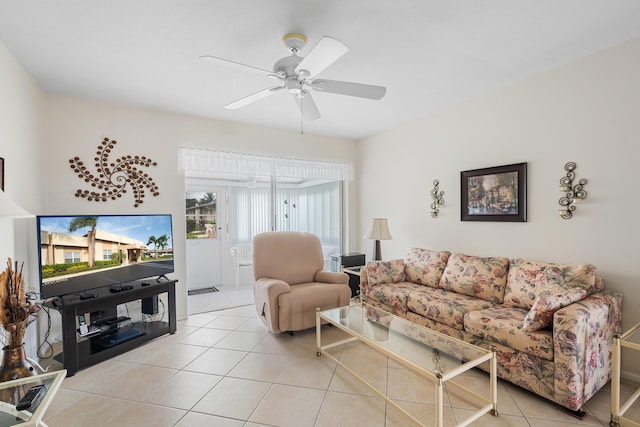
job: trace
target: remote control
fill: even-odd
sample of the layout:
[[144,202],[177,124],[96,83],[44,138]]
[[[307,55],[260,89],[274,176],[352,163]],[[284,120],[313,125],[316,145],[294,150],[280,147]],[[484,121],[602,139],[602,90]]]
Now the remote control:
[[43,395],[46,391],[45,385],[41,384],[42,385],[37,385],[30,388],[27,392],[21,399],[16,406],[16,410],[21,411],[27,409],[32,406],[35,401]]

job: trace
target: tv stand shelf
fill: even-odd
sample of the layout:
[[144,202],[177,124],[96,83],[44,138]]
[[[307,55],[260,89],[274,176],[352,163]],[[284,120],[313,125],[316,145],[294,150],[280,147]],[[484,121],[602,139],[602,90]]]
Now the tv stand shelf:
[[[98,296],[90,299],[81,299],[80,295],[67,295],[62,298],[62,305],[51,302],[44,303],[47,307],[56,309],[61,314],[63,349],[56,359],[61,361],[67,371],[67,376],[73,376],[78,370],[91,366],[135,348],[151,340],[168,333],[173,335],[176,331],[176,307],[175,288],[176,280],[151,280],[151,285],[141,285],[144,280],[128,283],[134,288],[115,293],[110,292],[108,287],[92,291]],[[115,322],[101,332],[82,336],[78,332],[76,321],[77,317],[85,313],[114,310],[118,305],[141,299],[150,298],[164,293],[168,294],[165,314],[169,317],[159,321]],[[107,347],[96,345],[95,341],[118,328],[134,328],[145,333],[141,335],[115,345]]]

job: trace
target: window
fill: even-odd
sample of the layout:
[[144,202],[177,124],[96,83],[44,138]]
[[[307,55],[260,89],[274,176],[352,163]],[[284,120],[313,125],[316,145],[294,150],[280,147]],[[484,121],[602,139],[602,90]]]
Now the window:
[[217,203],[217,194],[213,192],[203,192],[187,191],[185,196],[186,218],[186,225],[187,239],[210,238],[217,238],[217,219],[216,215]]
[[80,256],[81,256],[80,252],[74,251],[65,251],[64,253],[64,257],[65,263],[70,263],[79,262],[81,261]]
[[188,189],[192,183],[206,186],[203,181],[209,180],[212,186],[224,186],[228,189],[224,208],[226,223],[223,227],[231,244],[250,244],[254,236],[262,232],[274,230],[306,231],[316,234],[321,240],[326,258],[341,251],[342,222],[343,182],[353,179],[352,165],[347,162],[333,162],[293,159],[190,148],[180,148],[180,162],[185,171]]
[[[273,189],[268,186],[252,188],[234,186],[230,188],[229,207],[229,221],[230,239],[233,244],[249,244],[255,235],[271,230],[271,218],[274,218],[274,229],[278,231],[300,231],[311,232],[320,238],[326,258],[340,253],[341,239],[342,183],[338,181],[328,183],[294,184],[282,184]],[[272,191],[275,192],[275,206],[271,207]]]
[[104,249],[103,252],[103,260],[107,261],[112,259],[112,257],[113,251],[110,249]]
[[270,206],[271,190],[267,187],[260,187],[252,188],[234,186],[230,187],[229,196],[229,238],[233,244],[244,244],[251,243],[254,236],[260,233],[271,230],[270,219]]

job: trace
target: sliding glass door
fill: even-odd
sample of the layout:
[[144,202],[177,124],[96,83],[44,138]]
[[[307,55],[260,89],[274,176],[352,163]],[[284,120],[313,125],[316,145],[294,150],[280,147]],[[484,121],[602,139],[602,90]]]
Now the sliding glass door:
[[191,181],[206,186],[217,186],[221,189],[217,196],[225,201],[225,222],[222,226],[224,254],[227,247],[238,245],[250,245],[255,235],[268,231],[305,231],[317,235],[321,240],[326,261],[330,262],[330,257],[340,253],[343,231],[342,213],[343,197],[343,183],[353,178],[352,165],[347,162],[334,162],[294,159],[192,148],[181,148],[180,153],[188,188]]
[[287,231],[303,231],[312,233],[319,237],[322,243],[325,261],[329,262],[331,256],[340,254],[342,222],[342,182],[337,180],[332,182],[310,182],[297,184],[283,183],[276,182],[275,191],[275,204],[274,217],[276,230]]
[[201,188],[197,191],[192,188],[188,189],[185,195],[186,245],[187,273],[187,291],[211,289],[221,284],[222,278],[221,258],[222,224],[225,220],[224,213],[224,204],[220,204],[219,197],[222,193],[222,188],[210,186]]

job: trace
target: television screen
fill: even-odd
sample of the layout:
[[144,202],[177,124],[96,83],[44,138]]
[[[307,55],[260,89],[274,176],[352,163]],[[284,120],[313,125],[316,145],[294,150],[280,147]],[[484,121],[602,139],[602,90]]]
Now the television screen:
[[66,295],[151,277],[160,277],[174,271],[172,240],[172,219],[170,214],[143,214],[141,215],[107,215],[91,216],[87,215],[65,216],[37,216],[37,223],[40,269],[40,288],[41,298]]

